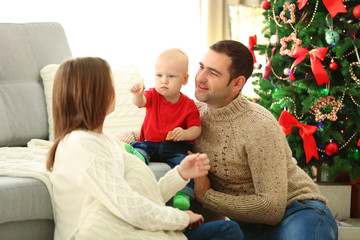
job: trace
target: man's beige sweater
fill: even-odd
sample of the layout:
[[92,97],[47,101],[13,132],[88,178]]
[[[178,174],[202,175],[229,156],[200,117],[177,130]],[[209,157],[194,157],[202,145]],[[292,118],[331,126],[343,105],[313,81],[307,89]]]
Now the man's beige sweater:
[[213,210],[239,222],[261,223],[274,225],[280,222],[287,206],[296,200],[318,200],[326,202],[315,183],[297,164],[296,160],[292,158],[292,153],[285,136],[277,121],[267,109],[257,104],[248,101],[241,94],[226,107],[211,110],[205,103],[198,103],[201,118],[202,130],[201,136],[195,141],[194,150],[208,154],[211,164],[209,176],[211,183],[211,189],[206,192],[203,202],[204,207]]

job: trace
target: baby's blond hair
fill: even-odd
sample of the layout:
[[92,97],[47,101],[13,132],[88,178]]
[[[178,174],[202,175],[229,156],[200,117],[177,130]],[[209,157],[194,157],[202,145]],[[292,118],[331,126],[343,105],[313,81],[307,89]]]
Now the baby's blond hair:
[[164,50],[158,57],[158,59],[163,58],[167,58],[176,59],[184,64],[185,70],[187,74],[189,61],[188,55],[185,52],[178,48],[169,48],[171,49]]

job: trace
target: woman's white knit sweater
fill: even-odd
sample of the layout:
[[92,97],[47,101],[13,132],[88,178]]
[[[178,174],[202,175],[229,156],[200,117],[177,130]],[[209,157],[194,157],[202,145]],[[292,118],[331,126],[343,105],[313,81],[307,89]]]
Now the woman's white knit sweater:
[[80,239],[187,239],[180,231],[186,228],[190,220],[186,213],[175,208],[164,205],[175,193],[186,185],[187,181],[184,181],[178,173],[177,168],[172,169],[166,176],[158,182],[152,172],[141,160],[125,151],[122,143],[114,136],[86,131],[74,131],[66,136],[60,143],[57,149],[53,171],[50,175],[54,194],[56,219],[55,232],[55,240]]
[[296,200],[307,200],[311,199],[326,202],[313,180],[297,165],[296,160],[292,158],[292,153],[285,136],[277,121],[269,111],[257,104],[248,101],[240,95],[226,107],[211,110],[207,105],[202,103],[198,104],[201,118],[202,132],[201,136],[195,140],[194,151],[206,152],[211,162],[211,169],[209,175],[212,188],[205,195],[203,202],[204,207],[213,210],[239,222],[263,223],[268,224],[276,224],[280,222],[287,206]]

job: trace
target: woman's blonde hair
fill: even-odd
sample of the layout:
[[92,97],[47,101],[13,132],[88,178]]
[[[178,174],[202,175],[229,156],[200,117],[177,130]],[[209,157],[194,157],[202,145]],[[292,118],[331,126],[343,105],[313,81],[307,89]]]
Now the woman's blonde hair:
[[115,93],[113,84],[111,68],[105,60],[95,57],[81,57],[67,60],[60,65],[55,75],[52,96],[52,107],[54,127],[54,143],[49,152],[46,166],[48,171],[52,171],[54,162],[55,152],[60,141],[69,133],[77,129],[90,130],[95,130],[102,127],[110,106],[115,97]]

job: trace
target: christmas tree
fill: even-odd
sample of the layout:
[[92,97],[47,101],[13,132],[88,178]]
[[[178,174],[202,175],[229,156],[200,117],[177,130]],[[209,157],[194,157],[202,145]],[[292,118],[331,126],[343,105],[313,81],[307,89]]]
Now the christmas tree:
[[329,172],[328,178],[332,182],[335,177],[344,172],[349,173],[351,181],[355,182],[356,177],[360,177],[360,52],[360,0],[273,0],[262,2],[263,13],[266,26],[263,33],[269,43],[254,45],[251,49],[266,57],[266,65],[262,67],[255,63],[253,68],[261,68],[259,72],[253,74],[255,87],[255,91],[259,97],[257,102],[271,111],[282,127],[299,166],[306,170],[310,169],[315,166]]

